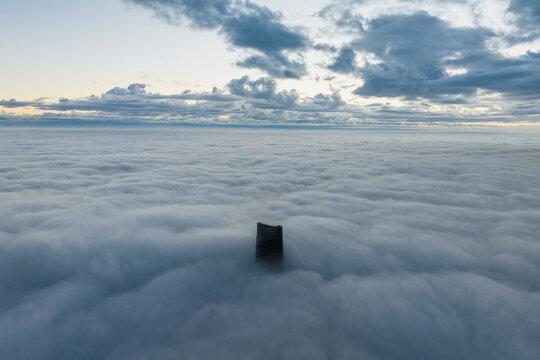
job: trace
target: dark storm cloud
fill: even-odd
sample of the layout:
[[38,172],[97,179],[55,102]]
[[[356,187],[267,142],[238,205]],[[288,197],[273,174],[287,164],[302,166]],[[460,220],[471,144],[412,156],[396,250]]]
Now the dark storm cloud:
[[276,54],[274,55],[252,55],[241,61],[237,62],[237,65],[247,68],[257,68],[263,70],[271,76],[277,78],[289,78],[298,79],[307,73],[303,62],[298,62],[287,59],[286,57],[280,54]]
[[[365,83],[354,92],[359,95],[399,97],[414,99],[419,97],[445,101],[444,95],[474,96],[480,89],[506,94],[508,96],[536,97],[540,90],[540,61],[532,56],[524,56],[517,58],[505,58],[487,49],[485,42],[494,35],[490,30],[479,28],[454,28],[442,20],[425,12],[420,12],[410,15],[392,15],[380,17],[369,21],[369,28],[362,33],[361,37],[351,43],[354,49],[376,55],[380,63],[368,63],[359,71]],[[463,68],[468,72],[458,75],[451,75],[446,69]],[[338,64],[343,63],[347,64],[340,54],[334,65],[336,70],[343,69]]]
[[484,89],[502,93],[509,97],[516,97],[523,100],[532,99],[536,99],[540,93],[540,59],[534,57],[529,54],[515,59],[501,58],[494,55],[489,55],[480,59],[464,59],[464,61],[456,61],[455,63],[459,65],[463,65],[472,69],[466,74],[444,78],[441,82],[441,86],[449,89],[455,89],[454,92],[461,88],[463,93],[467,93],[466,89]]
[[173,24],[182,18],[187,18],[194,28],[211,29],[216,29],[223,34],[227,41],[234,46],[258,51],[258,54],[236,63],[240,66],[251,68],[258,68],[276,77],[297,78],[305,74],[304,65],[287,59],[285,51],[303,50],[307,45],[307,38],[299,31],[288,27],[281,23],[281,15],[266,8],[259,6],[248,1],[244,2],[224,0],[214,1],[170,0],[125,0],[152,9],[158,16]]
[[279,22],[279,16],[275,13],[267,9],[248,2],[245,5],[245,11],[230,17],[224,21],[222,30],[227,36],[231,43],[237,46],[242,47],[256,49],[266,54],[274,54],[284,50],[292,50],[301,49],[306,46],[306,38],[301,34],[290,29]]
[[[209,359],[294,359],[536,359],[540,349],[539,243],[540,221],[540,144],[536,133],[498,132],[365,131],[361,132],[212,129],[1,129],[0,143],[0,359]],[[259,220],[285,225],[285,264],[280,272],[254,266],[255,223]],[[246,96],[272,97],[271,84],[247,85]]]
[[349,47],[345,46],[340,49],[340,50],[338,55],[334,58],[334,62],[328,66],[329,69],[337,73],[344,73],[342,74],[354,73],[357,71],[356,62],[356,56],[353,49]]
[[512,0],[509,5],[507,11],[516,15],[517,15],[517,20],[514,24],[526,32],[521,36],[525,41],[540,37],[539,25],[540,27],[540,2],[536,0]]

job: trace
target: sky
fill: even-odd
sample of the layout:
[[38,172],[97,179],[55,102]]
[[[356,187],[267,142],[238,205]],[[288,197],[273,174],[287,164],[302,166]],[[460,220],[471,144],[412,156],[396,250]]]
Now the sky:
[[466,0],[444,1],[355,0],[337,1],[136,0],[50,1],[25,0],[0,4],[0,21],[2,60],[0,71],[0,121],[4,123],[43,122],[184,123],[266,125],[286,124],[350,126],[376,124],[539,124],[540,120],[540,3],[535,0]]
[[[342,130],[197,127],[44,127],[3,127],[0,136],[0,359],[214,359],[308,359],[416,359],[535,360],[540,352],[540,180],[540,137],[521,128],[476,131],[421,129],[399,130]],[[282,268],[266,268],[255,263],[256,221],[284,226],[284,262]]]

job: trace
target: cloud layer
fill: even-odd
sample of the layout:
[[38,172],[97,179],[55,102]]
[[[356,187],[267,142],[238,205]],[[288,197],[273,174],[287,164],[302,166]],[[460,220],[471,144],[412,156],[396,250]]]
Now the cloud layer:
[[64,120],[73,123],[84,123],[89,121],[123,123],[193,123],[257,125],[344,123],[350,116],[350,112],[340,108],[345,104],[338,93],[334,93],[327,95],[320,93],[313,97],[300,98],[295,90],[277,90],[276,81],[270,78],[261,78],[253,80],[245,76],[231,81],[221,90],[214,87],[212,91],[196,93],[188,90],[181,93],[168,95],[148,92],[145,84],[135,83],[125,88],[115,87],[98,96],[93,95],[87,98],[73,99],[62,98],[57,101],[51,102],[46,99],[24,102],[14,100],[0,100],[0,105],[7,109],[30,108],[44,112],[36,116],[10,116],[5,119],[44,121],[50,124],[60,123]]
[[[516,101],[507,105],[499,103],[500,97],[494,97],[479,106],[460,97],[440,100],[443,106],[430,104],[420,99],[411,103],[396,107],[387,101],[364,104],[350,104],[343,100],[339,92],[319,93],[314,96],[302,96],[295,90],[278,89],[277,82],[269,77],[254,79],[244,76],[232,80],[222,89],[213,88],[211,92],[194,92],[187,90],[177,94],[164,94],[148,92],[146,84],[134,83],[126,87],[115,87],[98,96],[74,99],[62,98],[58,100],[40,99],[32,101],[0,100],[0,106],[5,109],[0,115],[0,124],[79,124],[98,123],[121,124],[132,123],[246,125],[262,125],[358,127],[398,125],[454,123],[513,123],[530,124],[540,121],[538,110],[540,101],[533,98],[527,103]],[[428,92],[429,96],[438,97],[434,89],[417,86],[416,91]],[[376,88],[377,79],[356,91]],[[333,65],[344,68],[345,64],[340,54]],[[524,87],[520,90],[524,95],[532,90]],[[402,90],[397,85],[393,90],[396,94]],[[503,86],[512,86],[511,81],[507,81]]]
[[[536,134],[412,131],[315,131],[196,129],[4,129],[0,134],[0,294],[0,358],[157,359],[243,358],[274,359],[416,359],[420,358],[535,359],[540,349],[540,300],[538,280],[540,276],[540,201],[539,144]],[[255,223],[259,220],[285,225],[285,262],[282,270],[259,267],[254,263]],[[259,84],[248,85],[249,96],[257,97]]]

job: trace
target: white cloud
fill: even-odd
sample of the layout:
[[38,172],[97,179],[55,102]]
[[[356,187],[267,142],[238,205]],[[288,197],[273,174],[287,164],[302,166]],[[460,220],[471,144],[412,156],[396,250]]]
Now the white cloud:
[[[419,358],[534,359],[540,348],[535,335],[540,332],[539,304],[540,225],[539,142],[536,134],[411,131],[343,131],[208,129],[15,129],[3,128],[0,137],[0,339],[0,358],[56,359],[62,356],[84,359],[175,359],[228,358],[341,359]],[[282,271],[258,267],[254,262],[255,223],[259,220],[285,225],[285,262]]]

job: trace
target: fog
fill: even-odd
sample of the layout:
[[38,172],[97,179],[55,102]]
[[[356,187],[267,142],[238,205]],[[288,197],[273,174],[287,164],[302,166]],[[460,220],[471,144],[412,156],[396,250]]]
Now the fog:
[[[538,132],[481,130],[347,130],[235,129],[177,127],[4,129],[0,128],[0,359],[525,359],[535,359],[540,351],[540,141]],[[262,266],[254,262],[256,221],[283,225],[285,257],[282,268]]]

